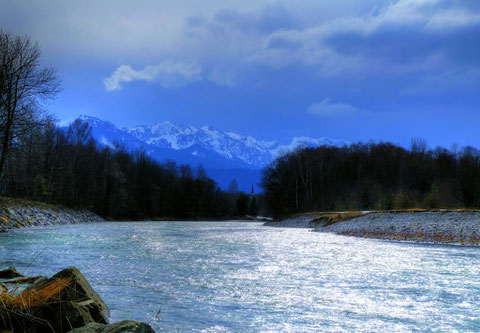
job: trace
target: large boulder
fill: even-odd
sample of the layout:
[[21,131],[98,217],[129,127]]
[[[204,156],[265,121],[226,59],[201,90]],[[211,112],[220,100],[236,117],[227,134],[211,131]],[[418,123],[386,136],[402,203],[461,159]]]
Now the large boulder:
[[71,282],[64,288],[58,292],[58,296],[59,301],[72,301],[77,302],[92,301],[88,304],[93,304],[95,310],[92,315],[96,322],[103,323],[108,323],[109,312],[108,308],[99,295],[94,290],[86,279],[78,269],[73,267],[65,269],[55,275],[50,279],[34,287],[38,289],[45,285],[53,281],[63,281],[67,280]]
[[96,323],[91,323],[83,327],[75,329],[68,333],[154,333],[155,331],[147,324],[139,322],[125,320],[127,321],[123,321],[108,325]]
[[8,279],[13,278],[19,277],[23,277],[22,273],[21,275],[13,266],[3,270],[0,270],[0,278]]
[[33,332],[67,332],[75,328],[81,327],[93,322],[104,324],[108,324],[108,308],[100,297],[93,289],[77,268],[71,267],[58,273],[51,278],[34,284],[15,297],[8,300],[6,306],[11,315],[7,327],[2,327],[3,323],[0,319],[0,330],[13,328],[14,331]]

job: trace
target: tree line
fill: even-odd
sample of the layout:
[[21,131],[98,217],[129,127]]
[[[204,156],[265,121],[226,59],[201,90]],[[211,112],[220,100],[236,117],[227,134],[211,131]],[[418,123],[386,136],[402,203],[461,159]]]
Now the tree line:
[[7,196],[20,197],[77,208],[87,208],[105,217],[117,219],[137,219],[170,217],[187,219],[206,218],[222,218],[247,215],[248,209],[243,206],[254,199],[238,190],[222,191],[214,181],[207,176],[205,170],[200,166],[194,169],[187,165],[177,165],[174,161],[158,162],[149,157],[144,151],[129,152],[120,143],[111,147],[99,145],[92,137],[89,124],[78,119],[66,129],[57,127],[53,121],[48,121],[41,126],[34,127],[15,141],[15,149],[11,151],[6,161],[2,179],[2,192]]
[[359,143],[343,147],[333,147],[303,148],[283,155],[263,170],[261,185],[264,191],[265,203],[271,214],[278,216],[310,211],[330,211],[379,209],[383,210],[413,208],[457,208],[461,207],[480,208],[480,151],[474,147],[456,148],[450,150],[440,147],[428,149],[425,141],[417,138],[412,140],[410,150],[391,143]]
[[[127,219],[158,218],[222,218],[245,214],[252,211],[250,207],[255,198],[239,192],[238,188],[228,191],[222,191],[213,180],[208,177],[201,166],[194,170],[190,166],[177,164],[171,160],[160,164],[143,151],[128,152],[120,143],[110,147],[101,146],[91,137],[91,127],[77,118],[66,130],[57,126],[46,110],[47,102],[55,97],[60,91],[60,83],[53,67],[42,67],[40,60],[40,47],[27,36],[18,36],[0,30],[0,194],[15,197],[22,197],[77,208],[88,208],[105,217]],[[245,206],[245,200],[251,204]]]

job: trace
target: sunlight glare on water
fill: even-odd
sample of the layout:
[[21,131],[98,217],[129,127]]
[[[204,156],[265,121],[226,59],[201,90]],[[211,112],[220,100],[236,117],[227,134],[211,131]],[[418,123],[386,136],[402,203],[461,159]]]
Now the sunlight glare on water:
[[111,309],[111,321],[127,319],[148,322],[157,331],[202,331],[206,332],[253,331],[439,331],[457,332],[480,331],[480,248],[391,242],[310,232],[305,229],[268,228],[257,223],[223,222],[117,222],[107,223],[27,228],[0,234],[0,266],[15,265],[22,273],[35,256],[41,253],[26,273],[30,275],[52,275],[63,268],[74,266],[79,268]]

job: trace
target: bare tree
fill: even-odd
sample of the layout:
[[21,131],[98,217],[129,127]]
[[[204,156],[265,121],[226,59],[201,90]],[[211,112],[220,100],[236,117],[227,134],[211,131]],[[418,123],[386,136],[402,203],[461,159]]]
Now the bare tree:
[[425,139],[419,137],[415,137],[411,139],[411,143],[410,148],[411,152],[414,153],[421,155],[423,158],[423,156],[427,150],[427,143]]
[[53,67],[41,67],[40,62],[41,51],[39,45],[33,42],[26,36],[17,36],[0,30],[0,158],[0,176],[1,176],[9,150],[15,145],[15,140],[39,125],[44,104],[48,100],[54,98],[59,91],[60,86]]
[[87,143],[92,137],[91,133],[92,129],[88,122],[84,122],[79,118],[69,125],[67,135],[70,140],[72,144],[74,144],[77,148],[83,145],[86,145]]

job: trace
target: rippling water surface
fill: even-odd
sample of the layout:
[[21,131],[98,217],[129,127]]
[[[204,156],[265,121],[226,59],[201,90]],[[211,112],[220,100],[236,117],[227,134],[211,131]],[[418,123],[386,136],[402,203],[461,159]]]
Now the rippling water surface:
[[203,331],[207,332],[252,331],[430,331],[480,331],[480,248],[399,243],[355,238],[311,232],[305,229],[284,229],[264,227],[256,223],[226,222],[117,222],[109,223],[28,228],[0,234],[0,265],[13,265],[30,275],[51,275],[68,266],[77,266],[110,307],[112,321],[131,319],[148,322],[158,331]]

